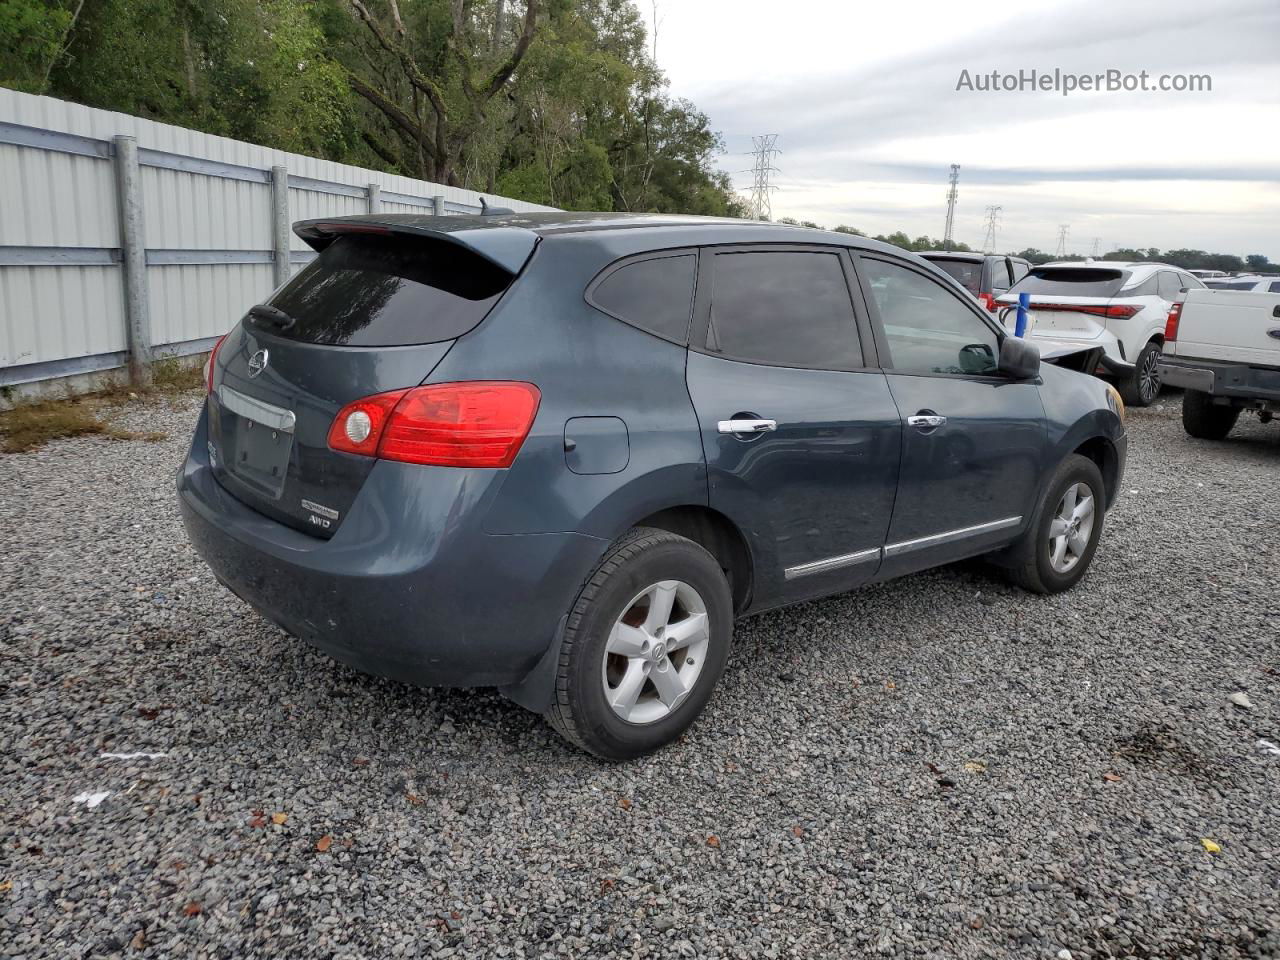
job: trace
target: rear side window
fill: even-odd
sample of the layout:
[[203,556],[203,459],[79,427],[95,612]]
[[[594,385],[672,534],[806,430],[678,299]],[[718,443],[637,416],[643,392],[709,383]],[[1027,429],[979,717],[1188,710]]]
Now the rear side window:
[[981,292],[981,274],[982,262],[960,260],[936,259],[930,258],[931,262],[955,279],[971,293],[976,296]]
[[1159,296],[1163,299],[1171,301],[1175,300],[1179,293],[1181,288],[1181,282],[1176,274],[1166,271],[1162,271],[1159,275]]
[[294,321],[275,324],[250,316],[245,322],[275,335],[300,342],[358,347],[396,346],[434,342],[456,338],[478,325],[513,280],[511,275],[479,256],[449,242],[400,236],[359,235],[339,237],[277,292],[269,303]]
[[1018,260],[1012,260],[1013,278],[1013,282],[1017,283],[1025,277],[1031,268],[1029,262]]
[[641,260],[626,263],[609,273],[588,292],[587,300],[601,310],[619,319],[673,341],[685,344],[691,315],[698,259],[691,253],[675,256]]
[[1034,268],[1012,288],[1010,292],[1063,296],[1100,297],[1110,298],[1120,291],[1128,272],[1116,269],[1086,268],[1041,268]]
[[1280,282],[1274,281],[1270,283],[1269,292],[1276,293],[1280,293]]
[[1009,289],[1010,281],[1008,263],[1004,258],[990,260],[991,278],[992,292],[1001,293]]
[[713,261],[711,316],[707,336],[707,350],[732,358],[764,364],[828,369],[855,369],[863,366],[863,357],[847,282],[839,255],[819,252],[764,251],[715,254]]

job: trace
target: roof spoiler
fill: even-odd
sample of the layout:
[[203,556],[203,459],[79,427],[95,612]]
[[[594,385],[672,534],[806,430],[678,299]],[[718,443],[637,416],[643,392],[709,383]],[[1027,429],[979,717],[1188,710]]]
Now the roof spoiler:
[[457,222],[457,229],[441,229],[410,222],[397,222],[372,215],[346,218],[327,218],[301,221],[294,224],[294,233],[315,250],[322,251],[341,235],[358,234],[416,236],[454,244],[476,254],[514,276],[519,273],[529,258],[540,237],[532,231],[521,227],[478,224],[469,228],[469,218],[449,218]]

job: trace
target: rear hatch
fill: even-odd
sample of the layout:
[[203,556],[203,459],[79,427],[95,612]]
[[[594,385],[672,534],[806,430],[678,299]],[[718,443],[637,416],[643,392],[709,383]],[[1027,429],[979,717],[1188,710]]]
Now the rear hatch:
[[[209,396],[209,453],[218,482],[238,499],[267,516],[320,537],[331,537],[341,524],[376,461],[371,457],[333,451],[328,444],[329,430],[339,409],[363,397],[422,384],[456,339],[480,323],[510,286],[519,267],[503,266],[446,234],[423,230],[387,230],[356,220],[325,225],[326,231],[298,232],[321,251],[316,258],[273,294],[266,305],[253,308],[220,345],[213,362],[213,388]],[[526,257],[537,239],[530,233]]]
[[[1109,308],[1127,309],[1119,296],[1130,272],[1119,268],[1091,267],[1036,267],[998,299],[999,305],[1017,304],[1019,293],[1028,292],[1031,298],[1030,317],[1028,327],[1030,335],[1071,340],[1090,340],[1098,338],[1105,329]],[[1006,316],[1006,325],[1012,327],[1014,315],[1012,310]]]

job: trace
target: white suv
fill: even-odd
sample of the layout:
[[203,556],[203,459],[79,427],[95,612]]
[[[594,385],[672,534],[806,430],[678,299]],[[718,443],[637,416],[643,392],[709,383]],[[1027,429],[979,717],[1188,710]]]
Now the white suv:
[[1007,328],[1014,327],[1015,311],[1002,309],[1016,303],[1021,292],[1032,295],[1027,338],[1102,349],[1100,372],[1113,378],[1127,404],[1144,407],[1155,401],[1160,389],[1159,361],[1167,318],[1173,303],[1184,290],[1204,288],[1204,284],[1185,270],[1165,264],[1087,261],[1044,264],[1034,268],[996,301]]

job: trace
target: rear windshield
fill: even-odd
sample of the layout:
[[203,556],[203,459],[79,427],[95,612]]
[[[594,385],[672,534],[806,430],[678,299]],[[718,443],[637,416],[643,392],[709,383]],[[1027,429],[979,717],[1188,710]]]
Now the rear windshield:
[[977,261],[937,259],[930,258],[930,262],[947,273],[976,296],[981,292],[981,279],[982,261]]
[[269,304],[288,316],[275,322],[250,315],[244,322],[275,335],[307,343],[361,347],[394,346],[435,342],[459,337],[481,321],[512,280],[512,276],[481,257],[449,242],[401,236],[340,236],[273,296]]
[[1010,294],[1025,292],[1046,295],[1111,298],[1116,295],[1122,287],[1127,276],[1127,271],[1115,269],[1087,268],[1034,268],[1025,277],[1009,289]]
[[1226,281],[1204,280],[1206,286],[1212,289],[1227,290],[1238,290],[1251,291],[1257,285],[1257,281],[1237,282]]

